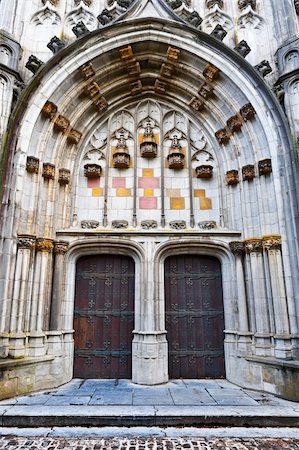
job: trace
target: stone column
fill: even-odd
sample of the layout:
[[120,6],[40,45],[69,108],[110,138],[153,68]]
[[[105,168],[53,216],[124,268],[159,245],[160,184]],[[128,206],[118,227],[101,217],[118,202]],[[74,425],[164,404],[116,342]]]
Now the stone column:
[[292,357],[291,352],[291,341],[287,302],[285,287],[281,249],[281,235],[270,235],[263,237],[263,246],[268,256],[268,258],[272,296],[274,315],[275,333],[274,337],[275,345],[275,356],[279,358],[289,359]]
[[244,273],[243,260],[245,252],[245,243],[242,241],[233,241],[229,243],[231,250],[235,257],[236,271],[237,297],[238,302],[239,324],[239,328],[238,333],[239,337],[238,342],[238,348],[241,352],[249,353],[252,343],[252,334],[249,330],[248,308],[247,301],[246,289]]
[[45,315],[45,307],[47,292],[47,282],[50,275],[49,270],[51,270],[51,255],[54,245],[51,239],[38,238],[36,242],[36,254],[34,271],[33,286],[30,321],[29,352],[30,356],[41,356],[45,354],[45,335],[43,331],[43,323]]
[[245,239],[245,250],[249,257],[251,270],[253,298],[255,314],[255,347],[256,355],[261,356],[267,356],[271,355],[271,337],[268,302],[266,288],[264,268],[262,239],[258,238]]
[[26,308],[29,308],[29,283],[30,261],[32,251],[34,248],[36,240],[35,236],[27,235],[19,235],[17,243],[18,245],[14,280],[10,324],[10,337],[9,356],[16,358],[25,356],[26,352],[25,342],[26,336],[24,332],[26,327],[25,320]]
[[64,261],[64,256],[68,249],[69,243],[65,241],[54,241],[54,252],[55,258],[54,263],[52,297],[50,317],[50,330],[53,331],[61,330],[61,308],[63,299],[64,289],[65,274]]

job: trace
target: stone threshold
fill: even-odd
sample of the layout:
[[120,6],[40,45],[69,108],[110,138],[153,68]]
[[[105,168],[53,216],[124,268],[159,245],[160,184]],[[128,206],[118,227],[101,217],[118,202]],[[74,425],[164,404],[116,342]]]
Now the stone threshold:
[[28,357],[14,358],[10,358],[0,359],[0,370],[10,368],[28,365],[34,364],[41,363],[54,360],[55,358],[54,356],[50,355],[45,355],[47,356],[35,357]]
[[265,357],[251,356],[247,356],[245,359],[248,361],[255,362],[268,365],[273,366],[292,369],[295,371],[299,371],[299,363],[298,361],[286,360],[281,360],[274,358],[269,357],[269,358]]

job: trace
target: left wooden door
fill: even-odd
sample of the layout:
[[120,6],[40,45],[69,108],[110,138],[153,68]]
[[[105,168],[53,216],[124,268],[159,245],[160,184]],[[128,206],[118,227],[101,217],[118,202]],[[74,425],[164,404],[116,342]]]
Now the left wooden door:
[[125,378],[131,378],[132,357],[131,353],[132,341],[132,333],[134,325],[134,305],[135,265],[133,259],[124,255],[103,255],[82,256],[77,263],[75,293],[74,332],[74,377],[83,378],[110,378],[114,379]]

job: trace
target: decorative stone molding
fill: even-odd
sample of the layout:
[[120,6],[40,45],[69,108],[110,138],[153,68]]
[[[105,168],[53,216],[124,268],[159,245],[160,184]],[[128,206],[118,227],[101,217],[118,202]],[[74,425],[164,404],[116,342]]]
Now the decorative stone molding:
[[101,94],[100,93],[100,87],[96,81],[92,81],[88,83],[85,88],[85,92],[91,99],[97,95]]
[[25,67],[29,70],[35,75],[44,63],[35,56],[33,55],[31,55],[25,65]]
[[72,26],[72,30],[76,37],[79,38],[89,33],[89,29],[86,26],[83,21],[79,21],[73,28]]
[[140,152],[142,157],[149,158],[153,158],[157,156],[157,144],[156,144],[154,135],[153,130],[151,127],[150,122],[147,122],[145,130],[143,136],[143,140],[141,144],[140,145]]
[[225,129],[221,129],[216,132],[215,131],[215,136],[219,144],[224,145],[228,144],[228,143],[230,139],[231,135],[228,130],[224,128]]
[[70,121],[65,117],[61,115],[58,115],[54,122],[54,127],[55,129],[64,133],[66,132],[69,127],[70,123]]
[[64,48],[66,44],[62,41],[56,36],[54,36],[47,45],[47,46],[53,53],[54,54],[58,53],[60,50]]
[[281,244],[282,238],[281,240],[281,235],[266,235],[262,237],[262,241],[263,247],[265,250],[278,250],[281,248]]
[[187,17],[186,21],[195,27],[195,28],[199,28],[203,20],[199,15],[197,11],[192,11],[192,13]]
[[31,173],[35,173],[37,174],[39,170],[39,159],[35,157],[31,156],[27,156],[26,164],[26,168],[27,172]]
[[252,181],[255,177],[255,169],[254,165],[249,165],[251,164],[242,167],[242,173],[243,181]]
[[272,162],[270,158],[266,158],[268,159],[260,160],[258,163],[258,171],[260,176],[263,175],[267,176],[271,174],[272,172]]
[[189,107],[190,105],[195,111],[199,111],[203,110],[204,106],[204,102],[200,99],[199,98],[194,96],[189,103]]
[[235,51],[239,53],[239,54],[245,58],[251,51],[251,49],[245,40],[241,40],[234,48]]
[[106,99],[104,97],[101,97],[93,99],[93,104],[95,108],[98,112],[102,112],[104,110],[108,107],[108,103]]
[[203,71],[203,75],[208,81],[212,82],[216,80],[218,78],[220,71],[217,67],[211,64],[207,64],[209,65],[206,65]]
[[262,252],[263,249],[262,240],[263,239],[259,238],[253,237],[255,238],[250,238],[245,240],[244,242],[245,246],[245,252],[249,254],[255,252]]
[[197,167],[196,167],[195,171],[196,173],[196,177],[199,178],[209,179],[212,178],[213,174],[213,166],[209,165],[202,165]]
[[228,185],[235,185],[239,183],[239,174],[238,170],[231,170],[226,172],[226,181]]
[[256,8],[256,0],[238,0],[238,5],[240,9],[241,10],[245,9],[247,6],[251,6],[251,7],[254,11]]
[[172,144],[169,151],[169,155],[167,156],[168,166],[170,169],[179,170],[184,168],[185,160],[185,156],[182,152],[181,145],[177,137],[178,136],[174,136],[172,142]]
[[113,155],[113,164],[115,168],[122,169],[129,168],[130,164],[130,156],[124,135],[125,134],[121,134],[118,140],[116,147],[116,149]]
[[245,252],[245,245],[244,241],[233,241],[229,243],[230,249],[235,256],[242,256]]
[[88,79],[95,75],[95,71],[93,65],[91,63],[87,63],[80,67],[81,76],[82,75],[84,79]]
[[180,50],[176,48],[172,47],[168,47],[167,54],[167,59],[172,62],[176,63],[178,61],[180,54]]
[[50,119],[54,119],[52,118],[57,114],[58,108],[53,102],[47,101],[44,105],[42,109],[42,111],[43,115],[44,115]]
[[227,120],[227,125],[232,134],[233,133],[240,131],[242,127],[242,121],[239,115],[234,115]]
[[133,59],[133,51],[131,46],[129,44],[128,46],[123,48],[119,50],[119,54],[122,61],[127,62]]
[[117,229],[123,229],[128,228],[128,221],[124,220],[116,220],[112,221],[112,228]]
[[202,221],[198,223],[198,227],[203,230],[209,230],[217,228],[217,225],[215,221]]
[[135,95],[141,93],[143,88],[141,80],[136,80],[138,81],[135,81],[130,84],[131,94],[131,95]]
[[240,110],[240,113],[244,121],[246,121],[254,119],[256,112],[254,108],[251,104],[252,103],[247,103],[249,104],[245,104]]
[[163,63],[161,66],[160,73],[161,77],[167,78],[171,78],[173,74],[174,68],[175,67],[171,64]]
[[[212,96],[213,95],[214,87],[209,84],[205,82],[203,82],[200,86],[198,92],[202,97],[206,99]],[[195,96],[194,98],[196,98]]]
[[18,235],[17,242],[18,248],[23,249],[30,249],[28,250],[34,249],[36,241],[36,237],[31,235]]
[[158,79],[155,80],[154,89],[155,91],[162,94],[165,94],[167,86],[167,83],[164,82]]
[[188,228],[186,226],[186,221],[180,220],[182,221],[171,221],[169,225],[171,229],[180,230]]
[[216,4],[221,10],[223,7],[223,0],[206,0],[206,5],[209,9],[213,8]]
[[70,170],[64,168],[60,168],[62,169],[59,169],[59,174],[58,181],[60,185],[65,185],[69,184],[70,180]]
[[227,31],[219,24],[217,24],[213,31],[209,34],[212,36],[221,41],[226,37],[227,33]]
[[68,251],[69,243],[66,241],[54,241],[54,254],[57,255],[63,255]]
[[85,177],[90,178],[98,178],[100,177],[102,172],[102,168],[100,165],[92,163],[84,165],[84,173]]
[[104,26],[108,24],[109,23],[114,20],[114,16],[112,15],[108,9],[104,8],[101,13],[97,16],[97,18],[101,25]]
[[43,252],[52,253],[52,252],[54,248],[53,240],[52,239],[44,238],[38,238],[36,241],[36,251],[39,252]]
[[55,176],[55,165],[50,163],[44,163],[43,166],[43,170],[42,175],[44,179],[50,180],[54,180]]
[[158,225],[157,221],[153,220],[145,220],[141,222],[141,228],[146,229],[155,229],[159,226]]
[[69,133],[67,137],[67,141],[72,144],[78,144],[82,136],[82,133],[79,131],[73,128],[69,131]]
[[84,229],[95,229],[99,227],[99,221],[91,220],[85,220],[81,221],[81,228]]
[[272,69],[268,61],[264,60],[263,61],[259,63],[260,64],[254,66],[255,68],[260,74],[263,78],[267,75],[272,72]]

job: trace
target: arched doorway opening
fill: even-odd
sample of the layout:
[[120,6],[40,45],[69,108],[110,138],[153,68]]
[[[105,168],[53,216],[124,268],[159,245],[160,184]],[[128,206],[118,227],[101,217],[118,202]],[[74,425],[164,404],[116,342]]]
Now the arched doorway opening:
[[224,317],[222,284],[221,265],[218,259],[212,256],[193,254],[183,254],[168,256],[165,261],[165,290],[166,326],[169,349],[169,378],[218,378],[225,377],[224,354]]
[[77,262],[75,292],[74,333],[74,376],[81,378],[131,378],[132,368],[132,333],[134,326],[134,300],[135,278],[135,263],[131,257],[124,255],[99,254],[97,255],[83,256]]

